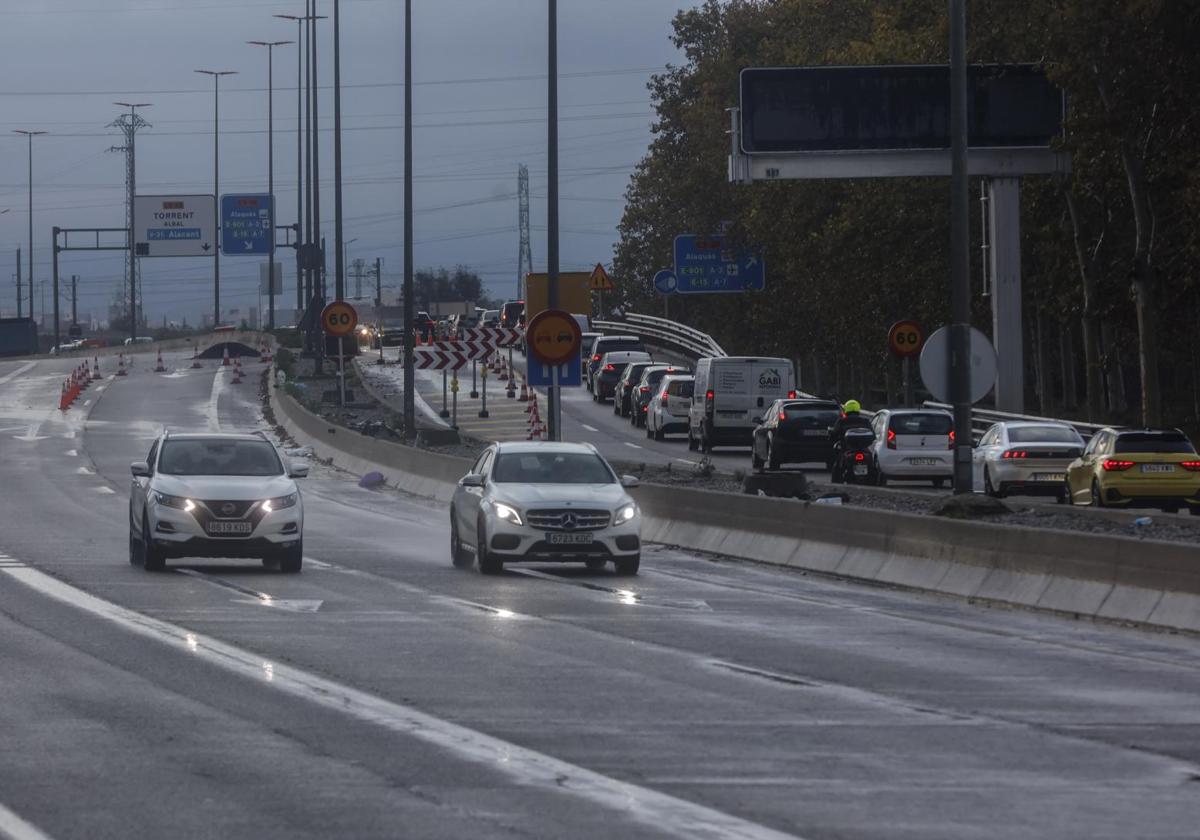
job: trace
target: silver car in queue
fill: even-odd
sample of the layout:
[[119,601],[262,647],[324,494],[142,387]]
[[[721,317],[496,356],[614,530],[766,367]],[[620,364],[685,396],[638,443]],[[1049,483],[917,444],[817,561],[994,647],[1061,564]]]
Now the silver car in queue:
[[974,469],[976,488],[991,496],[1002,498],[1012,494],[1053,496],[1063,502],[1066,469],[1084,450],[1085,442],[1077,430],[1069,424],[1051,421],[1003,421],[995,424],[985,432],[974,451]]

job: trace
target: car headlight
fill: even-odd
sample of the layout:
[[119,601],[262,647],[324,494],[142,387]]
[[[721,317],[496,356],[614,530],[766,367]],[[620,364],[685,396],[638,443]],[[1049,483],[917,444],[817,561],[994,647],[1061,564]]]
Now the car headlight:
[[636,504],[631,502],[619,508],[614,515],[614,522],[617,524],[622,524],[631,520],[637,515],[638,511]]
[[493,502],[493,508],[495,513],[498,518],[511,524],[519,526],[523,525],[523,521],[518,511],[514,508],[503,503]]
[[196,506],[194,502],[190,499],[183,497],[174,496],[155,491],[153,495],[154,501],[158,504],[167,507],[183,510],[187,512],[194,510]]
[[298,493],[293,493],[288,495],[267,500],[261,504],[261,509],[267,513],[292,507],[296,505],[298,500]]

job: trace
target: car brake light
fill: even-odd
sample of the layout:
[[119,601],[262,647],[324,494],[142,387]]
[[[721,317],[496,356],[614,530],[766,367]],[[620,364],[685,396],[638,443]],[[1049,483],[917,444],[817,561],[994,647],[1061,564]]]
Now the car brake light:
[[948,437],[948,449],[953,449],[955,445],[956,434],[954,430],[950,430]]
[[643,405],[641,408],[642,413],[648,413],[648,406]]
[[1111,459],[1107,459],[1102,464],[1102,468],[1107,472],[1118,472],[1125,471],[1131,468],[1135,465],[1133,461],[1128,461]]
[[1186,470],[1192,472],[1200,472],[1200,461],[1186,461],[1180,463],[1180,466]]
[[786,421],[787,417],[786,412],[782,411],[781,411],[778,416],[779,421],[781,422]]
[[605,365],[604,370],[607,372],[612,372],[616,370],[615,365],[611,363]]
[[864,453],[860,452],[855,454],[855,461],[860,463],[865,461],[866,457]]
[[897,449],[896,438],[897,436],[895,430],[889,429],[887,433],[886,443],[887,449]]
[[798,393],[794,390],[792,390],[788,392],[788,399],[796,399]]
[[651,392],[650,391],[650,387],[648,386],[641,386],[639,390],[642,394]]
[[592,358],[593,363],[594,362],[598,362],[602,359],[600,354],[594,354]]
[[1021,450],[1007,450],[1001,455],[1002,459],[1024,459],[1028,457],[1028,452]]
[[669,404],[668,395],[665,391],[661,396],[661,404],[664,408]]

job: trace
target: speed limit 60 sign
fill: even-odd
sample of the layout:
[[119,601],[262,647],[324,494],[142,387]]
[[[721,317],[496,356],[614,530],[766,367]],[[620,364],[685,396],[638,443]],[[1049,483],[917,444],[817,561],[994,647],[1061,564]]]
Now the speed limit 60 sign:
[[924,345],[925,337],[922,329],[916,322],[907,320],[896,323],[892,326],[888,335],[888,343],[890,351],[896,356],[902,358],[918,355]]
[[326,334],[336,337],[344,337],[350,335],[355,329],[358,323],[357,314],[353,306],[343,301],[336,301],[327,305],[322,312],[321,319],[323,328]]

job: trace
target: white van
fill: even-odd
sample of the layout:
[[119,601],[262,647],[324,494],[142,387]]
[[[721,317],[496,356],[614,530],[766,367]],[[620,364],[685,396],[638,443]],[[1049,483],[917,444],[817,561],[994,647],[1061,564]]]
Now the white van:
[[777,399],[796,398],[794,365],[791,360],[777,357],[705,357],[698,360],[694,376],[694,389],[688,415],[688,441],[690,449],[710,452],[714,446],[750,446],[754,430],[764,411]]

